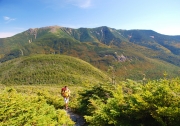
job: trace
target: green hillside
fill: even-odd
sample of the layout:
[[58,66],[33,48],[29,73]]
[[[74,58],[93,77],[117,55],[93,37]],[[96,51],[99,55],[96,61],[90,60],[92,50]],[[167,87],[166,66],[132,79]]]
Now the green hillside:
[[180,46],[179,47],[180,40],[180,36],[171,36],[163,35],[151,30],[118,30],[104,26],[96,28],[83,28],[75,29],[63,27],[53,26],[40,28],[30,29],[12,37],[0,39],[0,62],[2,63],[9,60],[20,57],[24,56],[28,56],[34,54],[61,54],[79,58],[89,63],[102,71],[107,72],[110,66],[114,66],[117,80],[124,80],[128,78],[136,80],[141,80],[145,74],[148,79],[155,79],[162,78],[165,71],[168,71],[170,77],[175,77],[179,74],[180,68],[180,52],[179,54]]
[[107,82],[109,77],[105,74],[99,70],[88,63],[77,58],[72,57],[64,55],[55,55],[51,54],[53,55],[34,55],[26,57],[23,57],[11,60],[0,64],[0,83],[3,84],[86,84],[84,83],[95,84],[100,83]]
[[121,32],[125,37],[129,38],[129,41],[143,46],[148,47],[154,50],[158,50],[162,52],[163,51],[167,53],[170,52],[177,55],[180,55],[180,45],[179,47],[180,41],[180,36],[173,36],[163,35],[151,30],[122,30],[118,31]]

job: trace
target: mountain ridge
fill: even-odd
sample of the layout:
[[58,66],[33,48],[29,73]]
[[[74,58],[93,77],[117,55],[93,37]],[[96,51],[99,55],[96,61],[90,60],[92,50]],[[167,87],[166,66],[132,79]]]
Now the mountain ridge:
[[[4,62],[11,59],[23,56],[27,56],[33,54],[62,54],[77,57],[86,61],[90,63],[103,71],[107,71],[109,66],[115,66],[117,75],[125,78],[129,77],[131,73],[134,74],[137,68],[139,63],[147,67],[142,68],[138,68],[139,73],[137,78],[141,78],[142,73],[148,74],[149,76],[154,76],[149,74],[154,73],[152,72],[148,73],[148,68],[151,69],[154,67],[155,72],[157,66],[149,62],[156,60],[161,64],[160,62],[165,62],[173,66],[177,67],[176,72],[171,71],[170,74],[176,75],[178,70],[180,66],[180,36],[169,36],[160,34],[152,30],[119,30],[105,26],[94,28],[80,28],[76,29],[58,26],[49,26],[47,27],[29,29],[12,37],[0,39],[0,62]],[[163,76],[163,72],[166,71],[162,68],[159,72],[158,78]],[[131,66],[133,70],[126,70],[122,72],[121,69],[125,67],[127,68]],[[127,59],[120,63],[119,59],[122,55]],[[168,64],[168,68],[164,66],[164,69],[170,69]],[[123,77],[126,75],[128,77]]]

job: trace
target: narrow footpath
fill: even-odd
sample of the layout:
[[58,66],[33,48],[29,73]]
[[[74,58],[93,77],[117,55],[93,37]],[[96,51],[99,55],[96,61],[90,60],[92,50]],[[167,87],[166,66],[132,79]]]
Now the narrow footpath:
[[69,116],[70,116],[71,120],[75,122],[75,125],[73,126],[88,126],[86,123],[86,122],[83,116],[76,114],[72,111],[69,109],[67,110],[66,111]]

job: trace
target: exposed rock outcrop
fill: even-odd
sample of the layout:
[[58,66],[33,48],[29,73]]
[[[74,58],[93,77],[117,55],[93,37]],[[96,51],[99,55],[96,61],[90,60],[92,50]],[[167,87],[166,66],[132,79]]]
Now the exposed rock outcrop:
[[127,56],[126,58],[123,54],[119,55],[118,56],[117,52],[115,52],[116,57],[118,62],[123,62],[127,61]]

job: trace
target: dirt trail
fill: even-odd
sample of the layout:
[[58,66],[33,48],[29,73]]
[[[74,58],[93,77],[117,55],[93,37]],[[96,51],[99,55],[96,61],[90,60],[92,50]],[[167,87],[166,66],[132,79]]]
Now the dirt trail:
[[69,109],[67,110],[66,111],[69,116],[70,116],[71,120],[75,122],[75,125],[73,126],[88,126],[86,123],[85,118],[84,120],[83,116],[76,114],[72,111]]

